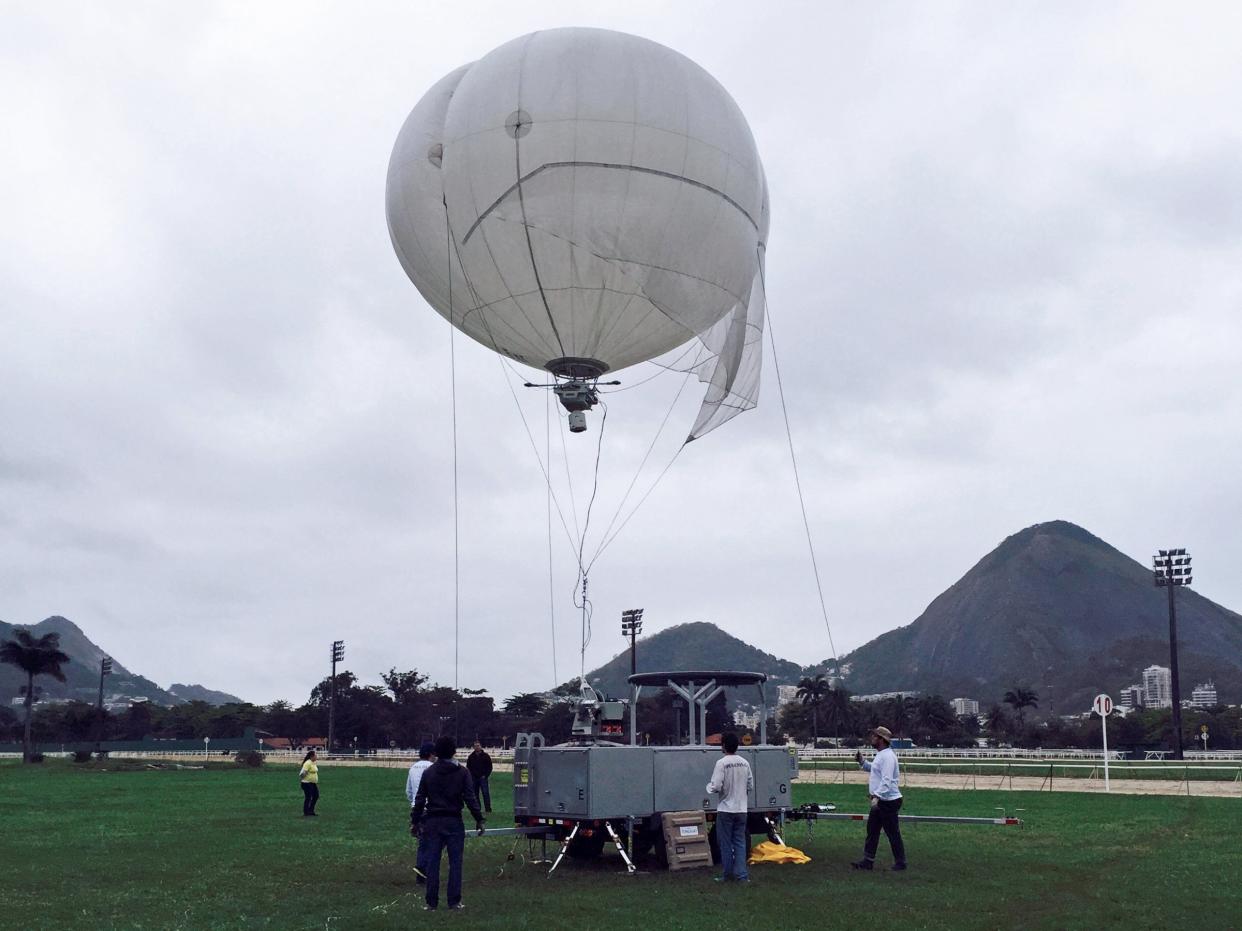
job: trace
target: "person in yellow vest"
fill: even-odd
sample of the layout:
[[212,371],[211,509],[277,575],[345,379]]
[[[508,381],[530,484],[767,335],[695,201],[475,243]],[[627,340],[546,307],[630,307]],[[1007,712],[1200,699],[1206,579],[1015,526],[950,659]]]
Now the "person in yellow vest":
[[318,773],[316,752],[312,749],[306,752],[299,775],[300,783],[304,796],[303,813],[304,817],[316,816],[314,809],[319,797],[318,780]]

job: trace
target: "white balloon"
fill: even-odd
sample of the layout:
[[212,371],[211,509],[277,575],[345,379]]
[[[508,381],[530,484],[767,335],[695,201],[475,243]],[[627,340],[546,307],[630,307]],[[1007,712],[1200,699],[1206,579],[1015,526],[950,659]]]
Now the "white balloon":
[[[648,40],[605,30],[573,28],[534,33],[512,41],[440,80],[414,108],[399,134],[389,165],[386,208],[391,238],[402,265],[428,303],[466,334],[508,357],[562,375],[596,375],[654,358],[697,336],[720,346],[753,342],[755,292],[760,278],[768,221],[765,175],[749,128],[733,99],[708,73],[683,55]],[[699,374],[728,392],[737,376],[736,371]]]

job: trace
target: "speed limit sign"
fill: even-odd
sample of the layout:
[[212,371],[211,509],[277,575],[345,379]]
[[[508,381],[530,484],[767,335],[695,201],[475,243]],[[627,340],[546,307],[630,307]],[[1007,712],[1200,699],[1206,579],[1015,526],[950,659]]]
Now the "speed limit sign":
[[1093,711],[1103,717],[1108,716],[1113,709],[1113,703],[1111,698],[1106,694],[1101,694],[1096,696],[1093,702]]

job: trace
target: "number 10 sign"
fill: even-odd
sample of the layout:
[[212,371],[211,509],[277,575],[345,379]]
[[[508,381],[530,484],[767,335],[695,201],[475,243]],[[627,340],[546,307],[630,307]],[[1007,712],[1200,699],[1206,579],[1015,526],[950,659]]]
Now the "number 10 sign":
[[1113,700],[1106,694],[1098,694],[1093,701],[1092,710],[1101,717],[1103,745],[1105,791],[1110,792],[1108,765],[1109,761],[1107,741],[1107,717],[1113,709]]

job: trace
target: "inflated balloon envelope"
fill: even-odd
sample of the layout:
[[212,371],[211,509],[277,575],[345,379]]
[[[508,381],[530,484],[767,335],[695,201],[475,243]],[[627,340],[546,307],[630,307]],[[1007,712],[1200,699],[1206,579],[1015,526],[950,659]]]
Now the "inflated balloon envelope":
[[386,210],[391,237],[401,264],[424,298],[456,328],[499,353],[550,373],[567,409],[591,403],[599,376],[659,357],[696,339],[669,367],[694,371],[709,387],[689,440],[701,435],[757,403],[765,307],[763,274],[768,223],[768,196],[763,168],[745,117],[724,88],[692,60],[655,42],[607,30],[570,28],[533,33],[511,41],[441,79],[419,100],[399,133],[387,174]]

